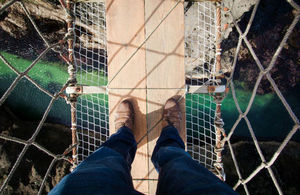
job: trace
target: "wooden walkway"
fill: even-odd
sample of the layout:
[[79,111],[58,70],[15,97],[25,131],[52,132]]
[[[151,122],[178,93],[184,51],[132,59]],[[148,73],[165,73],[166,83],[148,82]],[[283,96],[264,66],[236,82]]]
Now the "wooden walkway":
[[[135,159],[132,165],[132,175],[135,188],[139,191],[146,194],[155,194],[158,175],[153,166],[151,159],[152,152],[155,146],[156,141],[160,134],[161,126],[158,122],[162,116],[162,108],[166,100],[175,95],[180,96],[184,94],[185,81],[184,60],[184,10],[182,2],[178,3],[174,0],[106,0],[106,4],[108,52],[108,70],[109,92],[110,126],[110,134],[115,133],[114,124],[114,113],[118,104],[125,98],[132,98],[136,114],[134,131],[137,142],[147,133],[147,129],[154,128],[139,144]],[[184,97],[180,102],[184,116],[185,102]],[[170,10],[176,5],[177,5],[167,18],[161,23]],[[183,124],[181,137],[185,140],[185,131]],[[141,44],[149,37],[145,44]]]

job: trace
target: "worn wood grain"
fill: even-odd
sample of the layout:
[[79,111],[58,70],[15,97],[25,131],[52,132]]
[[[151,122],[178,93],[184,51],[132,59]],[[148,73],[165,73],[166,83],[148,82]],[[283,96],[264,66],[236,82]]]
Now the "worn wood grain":
[[[136,49],[144,40],[157,26],[177,1],[173,0],[106,0],[108,55],[108,81],[114,80],[110,82],[109,89],[110,129],[110,134],[115,133],[114,124],[114,115],[117,105],[125,98],[130,98],[133,100],[136,114],[134,130],[137,141],[146,133],[147,129],[151,128],[162,118],[162,108],[166,100],[174,96],[181,97],[185,92],[184,58],[184,12],[183,2],[179,3],[173,11],[122,70],[118,73],[120,69]],[[157,139],[160,134],[162,126],[160,122],[142,141],[138,146],[136,157],[132,165],[132,175],[135,188],[141,192],[147,194],[155,194],[158,176],[151,162],[151,155]],[[182,139],[185,141],[185,120],[180,130]],[[184,116],[185,99],[181,98],[180,105]]]

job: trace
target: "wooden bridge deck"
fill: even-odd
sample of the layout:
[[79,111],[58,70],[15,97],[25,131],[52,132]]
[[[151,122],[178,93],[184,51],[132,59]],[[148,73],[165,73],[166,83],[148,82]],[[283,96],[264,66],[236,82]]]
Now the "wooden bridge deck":
[[[132,98],[136,113],[134,130],[136,140],[140,140],[146,133],[148,129],[152,128],[162,117],[162,107],[167,99],[175,95],[181,96],[186,92],[183,89],[185,85],[184,56],[184,13],[183,2],[180,2],[165,20],[156,28],[169,11],[178,2],[174,0],[106,0],[106,15],[108,49],[108,71],[109,91],[110,129],[110,134],[115,133],[114,124],[114,113],[118,104],[125,98]],[[156,141],[160,134],[161,128],[161,124],[159,123],[139,144],[135,159],[132,165],[132,175],[135,188],[139,191],[146,194],[155,194],[158,175],[151,162],[151,157]],[[184,97],[180,102],[184,114],[185,102]],[[140,48],[140,46],[149,35],[151,37]],[[184,124],[182,130],[182,138],[185,140]]]

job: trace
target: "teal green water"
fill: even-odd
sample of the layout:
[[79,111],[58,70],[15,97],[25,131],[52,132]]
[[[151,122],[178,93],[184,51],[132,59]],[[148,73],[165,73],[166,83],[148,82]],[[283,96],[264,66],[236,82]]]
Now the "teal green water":
[[[277,95],[272,93],[273,94],[256,95],[252,106],[247,116],[256,135],[259,139],[263,140],[267,140],[271,138],[274,140],[281,140],[286,137],[287,133],[291,130],[294,124],[292,119],[285,108]],[[229,132],[239,115],[236,107],[233,100],[231,92],[225,99],[222,104],[222,115],[225,125],[226,132]],[[283,94],[296,116],[299,118],[300,114],[300,98],[299,87],[291,91],[287,92]],[[245,111],[247,107],[252,94],[250,91],[246,91],[239,83],[236,83],[236,94],[240,107],[243,112]],[[250,133],[246,124],[245,120],[242,120],[235,131],[235,135],[242,136],[246,138],[250,138]],[[299,130],[293,137],[294,140],[300,141],[300,135]]]
[[[39,120],[46,109],[51,99],[48,95],[40,91],[30,82],[27,79],[23,78],[8,97],[8,98],[5,102],[16,114],[26,120],[30,120],[35,121]],[[33,67],[28,74],[28,75],[44,88],[51,92],[52,94],[59,91],[68,78],[67,70],[66,66],[56,63],[52,63],[41,61]],[[53,108],[49,114],[48,121],[54,121],[65,124],[69,123],[70,113],[70,107],[66,105],[64,100],[60,99],[53,104]],[[0,95],[4,94],[5,92],[17,76],[14,72],[10,69],[0,60]],[[24,71],[32,62],[28,60],[25,60],[19,57],[5,52],[0,52],[6,59],[10,63],[20,72]]]
[[[260,139],[271,139],[282,140],[291,129],[294,124],[276,94],[268,94],[264,95],[257,95],[249,113],[248,117],[255,132],[256,136]],[[40,91],[26,79],[23,78],[5,102],[17,115],[22,116],[23,119],[35,121],[40,120],[50,101],[50,97]],[[29,72],[29,76],[52,93],[59,91],[68,78],[67,69],[65,65],[41,61]],[[70,125],[70,108],[63,99],[59,99],[54,105],[47,120],[51,122],[61,123],[66,125]],[[225,129],[227,134],[238,117],[238,113],[230,93],[222,103],[222,116],[225,123]],[[0,95],[4,94],[7,89],[16,77],[16,74],[11,70],[0,60]],[[241,83],[237,83],[236,90],[237,98],[242,110],[245,111],[251,96],[251,92],[244,89]],[[285,97],[298,117],[300,114],[300,95],[296,89],[284,94]],[[0,53],[20,71],[23,71],[30,65],[31,61],[22,59],[17,56],[3,52]],[[250,135],[246,124],[243,119],[236,129],[234,135],[250,140]],[[191,97],[187,97],[187,107],[194,108],[189,112],[193,113],[198,109],[202,109],[191,101],[193,98],[197,100],[196,96]],[[79,78],[79,82],[83,82],[88,85],[90,83],[84,81],[90,80],[94,77],[98,77],[97,73],[89,73]],[[292,139],[300,141],[299,131]],[[107,82],[106,78],[100,74],[104,83]]]
[[[15,113],[23,118],[22,119],[35,121],[41,119],[42,115],[45,111],[51,99],[49,96],[39,90],[30,82],[27,79],[23,78],[16,87],[5,102]],[[51,93],[53,94],[58,92],[66,82],[68,78],[67,68],[64,64],[46,62],[41,60],[29,71],[28,75],[40,85]],[[55,102],[47,120],[50,122],[56,122],[68,125],[70,124],[70,106],[66,104],[65,100],[61,98]],[[0,95],[4,94],[16,77],[17,75],[0,60]],[[25,71],[27,67],[29,67],[32,62],[11,54],[4,52],[0,52],[10,64],[11,63],[19,72]],[[77,79],[79,83],[87,85],[91,84],[93,78],[98,78],[99,82],[99,85],[105,84],[107,81],[106,77],[102,73],[90,71],[88,74],[83,74]],[[84,101],[92,101],[92,96],[85,95]]]

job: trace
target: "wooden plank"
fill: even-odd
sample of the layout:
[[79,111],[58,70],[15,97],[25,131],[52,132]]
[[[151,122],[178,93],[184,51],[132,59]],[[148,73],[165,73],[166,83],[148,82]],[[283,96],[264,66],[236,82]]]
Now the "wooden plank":
[[[134,131],[138,131],[136,140],[146,133],[146,130],[152,127],[162,116],[162,107],[167,99],[175,95],[179,96],[184,95],[185,78],[184,73],[184,27],[183,2],[179,4],[146,43],[147,50],[143,47],[139,50],[123,69],[119,72],[128,59],[136,49],[155,28],[177,1],[172,0],[147,0],[143,1],[129,0],[125,1],[121,0],[106,0],[107,27],[108,53],[108,80],[114,79],[109,86],[110,131],[111,134],[115,132],[113,121],[114,121],[114,113],[117,106],[126,96],[135,99],[134,104],[136,114]],[[141,192],[147,194],[155,194],[157,182],[157,174],[151,162],[151,155],[157,139],[161,130],[161,124],[158,124],[144,140],[138,146],[138,150],[134,161],[132,165],[132,174],[134,186]],[[185,141],[185,137],[184,120],[181,129],[182,137]],[[184,117],[184,97],[180,102]]]
[[109,81],[118,73],[115,79],[109,84],[109,88],[146,88],[145,67],[145,52],[143,48],[140,49],[128,63],[119,73],[118,72],[120,69],[137,48],[145,39],[144,24],[144,2],[132,0],[125,1],[119,0],[107,0],[106,4],[107,38],[108,46],[107,44],[108,56],[108,81]]
[[[144,24],[144,1],[128,0],[107,0],[106,3],[107,26],[108,56],[108,81],[114,78],[109,87],[109,104],[110,134],[112,134],[116,131],[114,128],[114,114],[117,106],[124,98],[129,97],[134,99],[134,105],[136,113],[134,130],[139,130],[135,140],[137,140],[146,133],[146,98],[145,55],[145,51],[143,48],[137,52],[128,64],[118,73],[118,72],[130,56],[145,39]],[[148,170],[148,162],[147,139],[144,139],[141,144],[139,144],[135,159],[132,165],[132,171],[131,171],[133,179],[138,178],[147,178]],[[141,181],[135,185],[137,190],[148,194],[148,181]],[[135,88],[144,88],[144,90],[134,89]],[[118,74],[115,78],[114,77],[117,73]]]
[[[184,51],[184,12],[183,2],[180,2],[172,12],[159,27],[146,43],[146,59],[147,81],[147,125],[148,129],[153,127],[162,117],[162,108],[166,100],[176,95],[179,97],[185,94],[185,90]],[[152,32],[169,11],[178,2],[173,0],[145,0],[145,21],[147,21],[145,27],[146,33],[146,37]],[[160,122],[150,133],[148,136],[148,153],[151,155],[161,131],[162,127]],[[153,180],[158,178],[157,171],[153,171],[149,173],[149,194],[155,194],[157,182]],[[181,129],[181,135],[184,141],[186,140],[185,135],[185,120],[184,118]],[[185,101],[184,97],[180,102],[183,117],[185,117]],[[149,157],[149,170],[155,169],[154,168]]]
[[[110,111],[109,115],[110,121],[109,126],[110,124],[110,135],[115,132],[114,125],[114,110],[117,105],[125,98],[123,97],[129,98],[128,97],[132,100],[135,112],[135,121],[133,129],[135,135],[135,139],[138,140],[146,133],[146,100],[145,102],[146,96],[146,90],[131,90],[127,89],[121,90],[112,90],[112,88],[109,92],[109,103]],[[138,191],[148,194],[148,180],[143,180],[148,178],[148,158],[149,158],[148,154],[147,139],[143,139],[141,143],[139,144],[134,161],[132,164],[132,168],[131,173],[133,179],[143,179],[142,181],[138,182],[135,186]]]

